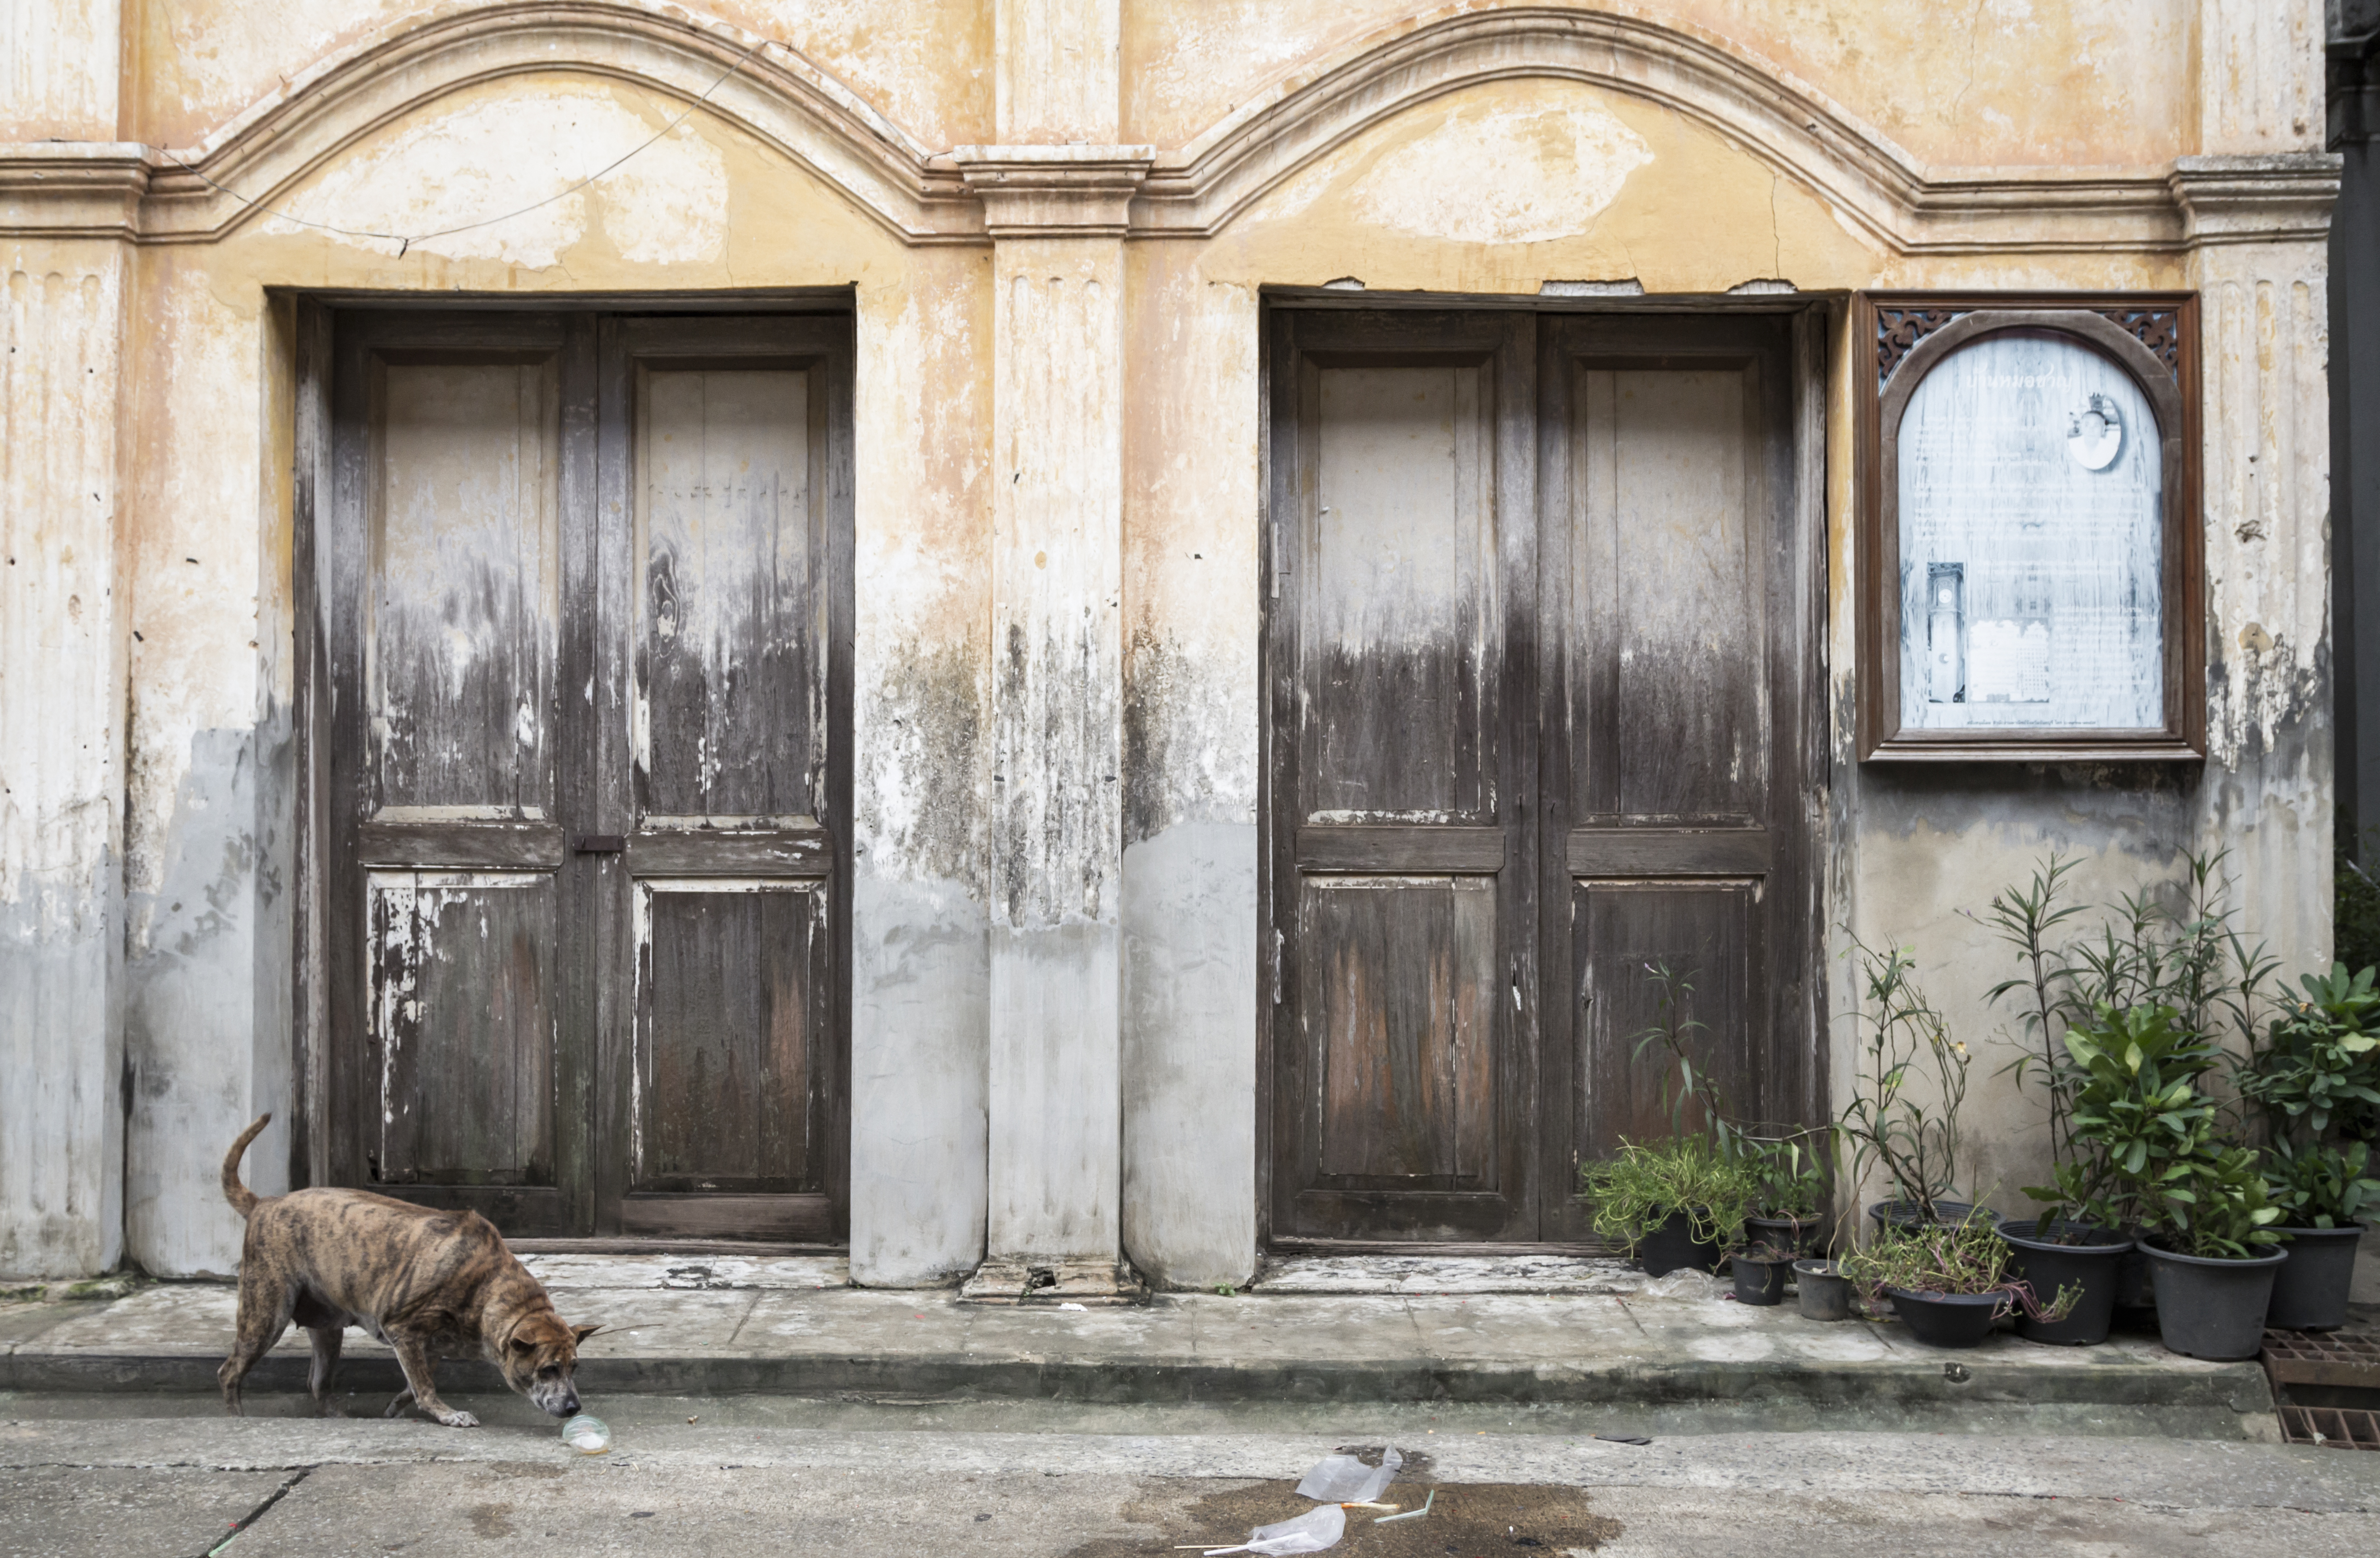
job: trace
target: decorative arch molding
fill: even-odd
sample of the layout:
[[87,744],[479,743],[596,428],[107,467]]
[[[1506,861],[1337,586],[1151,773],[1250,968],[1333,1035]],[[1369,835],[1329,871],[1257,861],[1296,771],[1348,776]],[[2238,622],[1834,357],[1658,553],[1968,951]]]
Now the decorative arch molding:
[[[457,91],[517,74],[557,71],[630,81],[690,104],[710,92],[705,108],[816,174],[908,242],[983,241],[981,211],[953,166],[790,46],[650,0],[523,0],[407,19],[307,69],[184,153],[131,146],[85,148],[83,184],[115,183],[125,201],[123,235],[143,242],[213,241],[285,199],[298,182],[368,135]],[[0,194],[12,219],[29,190],[16,166],[32,159],[0,155]]]
[[1813,88],[1706,35],[1622,10],[1528,5],[1429,12],[1392,24],[1282,79],[1178,151],[1132,147],[929,148],[793,48],[654,0],[503,0],[407,19],[308,68],[184,153],[118,142],[0,147],[0,234],[201,243],[225,237],[364,137],[451,93],[511,75],[560,70],[633,82],[712,112],[838,189],[905,243],[982,243],[998,231],[1101,230],[1137,238],[1211,236],[1318,159],[1400,114],[1470,86],[1500,80],[1567,79],[1661,104],[1706,127],[1815,194],[1883,250],[1907,255],[2180,250],[2213,243],[2315,240],[2325,235],[2339,163],[2325,153],[2180,159],[2162,169],[1929,169]]
[[1400,113],[1470,86],[1502,79],[1566,79],[1662,104],[1705,126],[1818,195],[1882,247],[1902,254],[2174,250],[2211,242],[2321,238],[2337,186],[2338,159],[2325,155],[2180,159],[2169,169],[1930,170],[1817,91],[1707,36],[1621,10],[1517,6],[1483,10],[1456,6],[1400,22],[1350,43],[1334,58],[1292,74],[1181,149],[1159,156],[1132,206],[1134,236],[1210,236],[1312,163]]

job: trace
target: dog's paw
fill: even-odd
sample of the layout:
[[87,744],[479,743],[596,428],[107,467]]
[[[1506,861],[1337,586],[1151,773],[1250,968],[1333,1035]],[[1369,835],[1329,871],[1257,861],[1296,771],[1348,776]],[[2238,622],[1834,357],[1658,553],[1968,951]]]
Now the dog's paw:
[[449,1409],[439,1414],[438,1420],[443,1424],[451,1428],[477,1428],[480,1421],[472,1414],[467,1411]]

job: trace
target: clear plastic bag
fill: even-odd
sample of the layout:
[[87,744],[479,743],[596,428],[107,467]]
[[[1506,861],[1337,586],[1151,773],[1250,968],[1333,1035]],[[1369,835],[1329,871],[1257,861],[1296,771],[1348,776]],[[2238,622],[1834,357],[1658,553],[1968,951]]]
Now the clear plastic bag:
[[607,1453],[612,1443],[611,1430],[602,1420],[592,1416],[582,1414],[570,1418],[563,1425],[562,1435],[565,1444],[583,1455],[600,1455]]
[[1376,1502],[1393,1479],[1402,1465],[1402,1454],[1392,1447],[1385,1450],[1380,1467],[1366,1467],[1354,1455],[1335,1455],[1324,1457],[1309,1471],[1295,1490],[1301,1496],[1334,1503]]
[[1240,1545],[1205,1550],[1209,1558],[1216,1554],[1245,1552],[1267,1556],[1316,1552],[1330,1549],[1342,1540],[1345,1526],[1345,1511],[1336,1503],[1325,1503],[1293,1519],[1255,1528],[1248,1541]]

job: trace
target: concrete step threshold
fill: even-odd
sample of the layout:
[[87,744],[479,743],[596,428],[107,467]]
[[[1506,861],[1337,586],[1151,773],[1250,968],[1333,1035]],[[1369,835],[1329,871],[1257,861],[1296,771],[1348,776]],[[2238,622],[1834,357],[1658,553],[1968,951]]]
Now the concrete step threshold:
[[[904,1403],[1018,1398],[1111,1404],[1445,1402],[1661,1407],[1719,1404],[1815,1422],[1979,1407],[2120,1412],[2162,1430],[2199,1437],[2277,1438],[2273,1394],[2258,1363],[2212,1364],[2168,1354],[2153,1337],[2124,1336],[2090,1349],[2039,1346],[2003,1332],[1976,1349],[1948,1352],[1918,1345],[1895,1322],[1804,1321],[1791,1305],[1768,1309],[1731,1302],[1719,1280],[1688,1272],[1655,1281],[1611,1261],[1282,1264],[1247,1293],[1157,1293],[1139,1305],[963,1302],[954,1292],[856,1289],[839,1258],[549,1256],[529,1258],[566,1321],[603,1325],[580,1354],[581,1393],[769,1394]],[[228,1284],[154,1284],[114,1300],[0,1305],[0,1390],[211,1393],[232,1334],[237,1297]],[[401,1381],[386,1348],[349,1331],[339,1382],[342,1391],[395,1393]],[[294,1329],[249,1378],[249,1394],[305,1391],[307,1338]],[[441,1364],[442,1390],[501,1390],[488,1365],[457,1359]]]

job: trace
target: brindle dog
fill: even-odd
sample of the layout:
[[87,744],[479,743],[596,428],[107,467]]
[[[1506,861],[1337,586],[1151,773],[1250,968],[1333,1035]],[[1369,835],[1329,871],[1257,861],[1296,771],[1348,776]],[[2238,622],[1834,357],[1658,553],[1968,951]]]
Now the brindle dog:
[[431,1373],[438,1357],[479,1355],[497,1364],[508,1386],[553,1417],[568,1417],[580,1407],[573,1382],[577,1345],[600,1327],[565,1325],[543,1290],[480,1213],[441,1211],[350,1188],[310,1188],[262,1199],[241,1184],[237,1169],[245,1150],[273,1118],[268,1113],[251,1125],[232,1146],[221,1171],[222,1191],[247,1222],[240,1276],[237,1341],[217,1374],[227,1408],[241,1413],[240,1382],[294,1321],[310,1334],[312,1396],[324,1411],[335,1411],[330,1392],[346,1326],[358,1325],[393,1348],[407,1382],[383,1414],[395,1418],[409,1401],[448,1427],[478,1427],[474,1415],[447,1406],[435,1393]]

